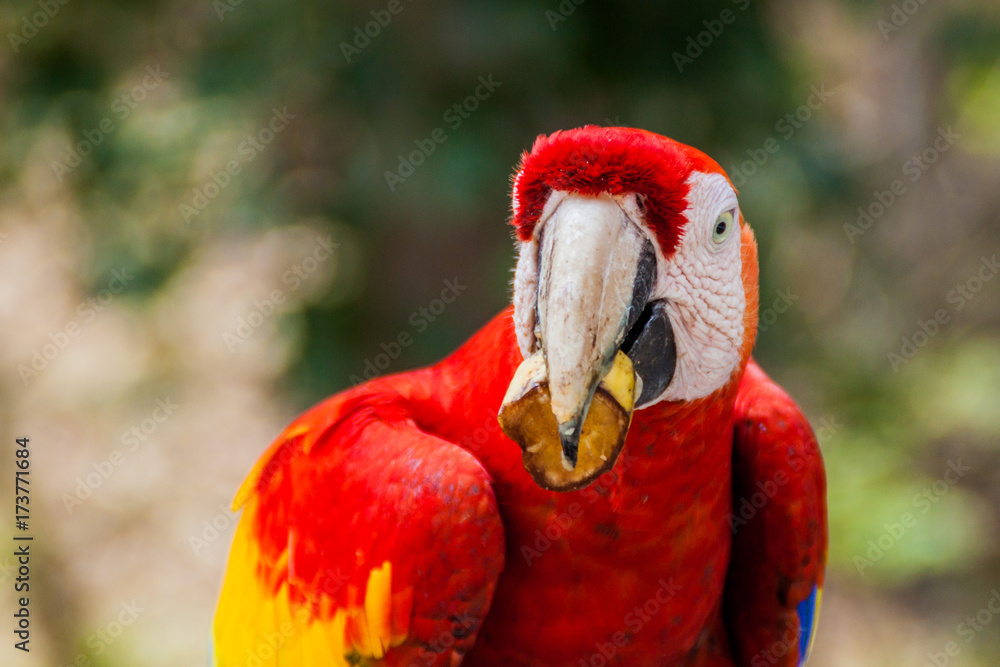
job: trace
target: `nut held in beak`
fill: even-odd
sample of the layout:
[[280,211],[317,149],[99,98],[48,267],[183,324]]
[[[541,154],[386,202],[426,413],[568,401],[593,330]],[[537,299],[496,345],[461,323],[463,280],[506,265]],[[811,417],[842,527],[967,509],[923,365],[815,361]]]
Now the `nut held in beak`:
[[600,475],[612,468],[624,444],[638,392],[636,386],[638,380],[628,356],[619,351],[610,370],[598,385],[586,415],[579,440],[578,459],[574,468],[565,460],[556,420],[550,405],[550,395],[545,361],[542,352],[535,353],[519,366],[508,389],[499,413],[499,422],[505,434],[522,447],[524,466],[540,487],[556,491],[570,491],[585,487]]

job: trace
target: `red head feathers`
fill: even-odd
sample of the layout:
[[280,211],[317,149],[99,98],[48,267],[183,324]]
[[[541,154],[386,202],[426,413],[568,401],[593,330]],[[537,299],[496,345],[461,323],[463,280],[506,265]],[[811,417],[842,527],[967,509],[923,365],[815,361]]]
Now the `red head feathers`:
[[615,195],[633,192],[643,195],[647,223],[656,236],[664,255],[669,256],[677,245],[686,221],[683,212],[687,207],[688,179],[692,171],[725,173],[716,162],[698,150],[653,133],[632,128],[586,126],[579,128],[538,136],[530,152],[525,152],[513,186],[513,224],[520,240],[530,239],[549,194],[554,190],[591,194],[606,193]]

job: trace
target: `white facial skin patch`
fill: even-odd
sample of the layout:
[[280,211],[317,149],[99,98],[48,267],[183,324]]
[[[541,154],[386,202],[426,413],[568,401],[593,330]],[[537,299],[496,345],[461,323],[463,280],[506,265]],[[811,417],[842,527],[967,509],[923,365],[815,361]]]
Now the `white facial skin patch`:
[[[707,396],[727,383],[739,363],[744,330],[745,293],[742,281],[741,236],[739,229],[739,212],[736,194],[724,176],[715,173],[693,172],[689,179],[688,207],[684,213],[689,222],[673,257],[667,262],[657,247],[659,276],[651,299],[665,299],[677,347],[677,362],[673,379],[659,400],[691,400]],[[716,229],[727,211],[733,215],[725,221],[727,229],[720,242]]]

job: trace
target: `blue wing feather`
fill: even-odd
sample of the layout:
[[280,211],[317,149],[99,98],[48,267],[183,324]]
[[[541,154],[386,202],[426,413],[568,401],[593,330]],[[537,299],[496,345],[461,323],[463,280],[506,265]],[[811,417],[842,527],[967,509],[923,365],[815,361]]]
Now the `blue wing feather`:
[[821,589],[815,585],[810,595],[798,605],[797,610],[800,626],[799,667],[805,664],[809,654],[816,624],[818,618],[819,602],[821,595]]

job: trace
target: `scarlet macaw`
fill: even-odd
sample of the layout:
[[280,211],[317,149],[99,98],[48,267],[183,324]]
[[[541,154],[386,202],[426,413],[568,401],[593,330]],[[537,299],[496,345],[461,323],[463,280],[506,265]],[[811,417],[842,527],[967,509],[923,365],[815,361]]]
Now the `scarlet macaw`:
[[213,654],[216,667],[312,666],[605,665],[787,666],[804,664],[814,632],[823,582],[827,541],[824,468],[813,432],[793,401],[750,359],[756,333],[758,295],[756,243],[730,181],[716,162],[697,150],[644,130],[589,126],[539,137],[514,176],[512,220],[519,248],[512,303],[448,358],[426,369],[379,378],[327,399],[292,422],[265,453],[238,492],[233,508],[242,508],[214,626]]

